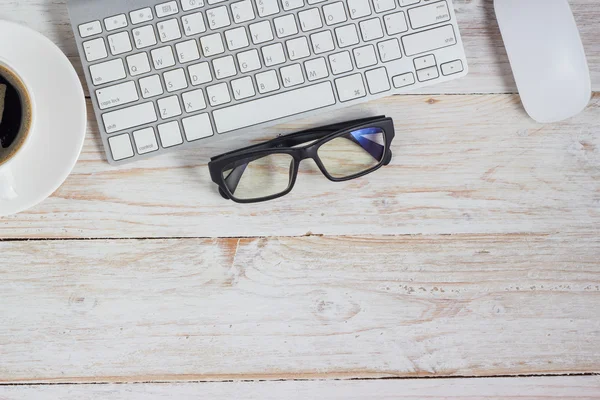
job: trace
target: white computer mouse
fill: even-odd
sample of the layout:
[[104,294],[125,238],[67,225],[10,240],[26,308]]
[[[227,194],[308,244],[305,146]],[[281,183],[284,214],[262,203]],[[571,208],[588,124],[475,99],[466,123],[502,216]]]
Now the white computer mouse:
[[495,0],[495,11],[510,62],[523,104],[529,115],[535,120],[542,123],[549,123],[564,120],[581,112],[591,100],[591,83],[589,69],[579,32],[569,4],[567,0]]

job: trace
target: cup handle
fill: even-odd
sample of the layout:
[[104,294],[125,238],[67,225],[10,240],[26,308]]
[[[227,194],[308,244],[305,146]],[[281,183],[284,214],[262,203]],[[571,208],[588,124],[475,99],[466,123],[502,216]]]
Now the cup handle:
[[14,185],[14,176],[9,166],[8,168],[4,168],[0,170],[0,200],[10,200],[15,198],[18,196],[15,190]]

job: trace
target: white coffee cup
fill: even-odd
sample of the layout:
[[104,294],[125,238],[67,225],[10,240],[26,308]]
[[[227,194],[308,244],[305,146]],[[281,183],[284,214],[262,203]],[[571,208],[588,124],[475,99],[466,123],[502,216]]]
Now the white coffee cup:
[[[0,200],[7,200],[15,198],[19,195],[15,180],[14,170],[25,153],[35,131],[35,125],[36,105],[33,93],[25,78],[19,73],[18,68],[14,67],[8,60],[4,59],[0,56],[0,74],[9,80],[13,84],[20,96],[23,113],[22,123],[13,146],[9,147],[5,152],[0,152]],[[26,166],[20,165],[19,168],[26,168]]]

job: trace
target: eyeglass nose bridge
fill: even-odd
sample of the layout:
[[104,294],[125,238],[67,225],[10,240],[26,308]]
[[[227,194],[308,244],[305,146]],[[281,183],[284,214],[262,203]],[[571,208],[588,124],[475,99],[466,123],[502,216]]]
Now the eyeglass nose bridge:
[[304,160],[311,159],[312,159],[316,162],[318,162],[318,157],[317,153],[319,148],[315,145],[310,145],[310,146],[297,149],[295,156],[298,163],[299,163]]

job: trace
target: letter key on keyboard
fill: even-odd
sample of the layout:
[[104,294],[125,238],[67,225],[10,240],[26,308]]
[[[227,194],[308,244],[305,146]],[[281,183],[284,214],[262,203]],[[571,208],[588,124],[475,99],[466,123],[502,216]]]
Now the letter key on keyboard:
[[468,66],[451,0],[89,0],[68,0],[73,29],[109,163],[117,165],[192,146],[201,146],[223,139],[236,140],[230,147],[242,147],[264,134],[261,129],[290,119],[311,115],[459,78],[467,74]]

